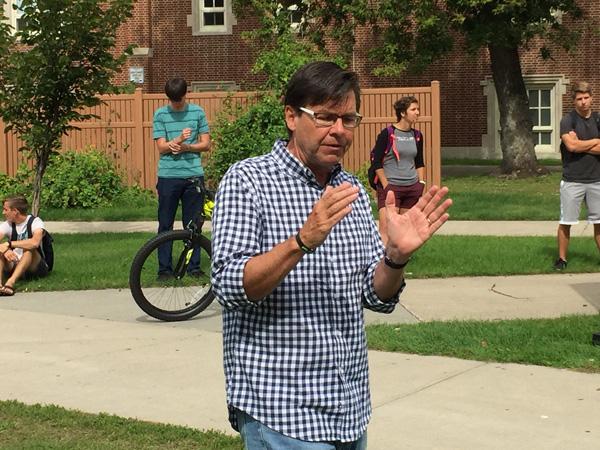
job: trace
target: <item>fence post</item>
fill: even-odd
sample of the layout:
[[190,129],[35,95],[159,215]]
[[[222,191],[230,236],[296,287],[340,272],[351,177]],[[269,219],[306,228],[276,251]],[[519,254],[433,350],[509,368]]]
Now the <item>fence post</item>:
[[431,155],[432,159],[429,165],[431,168],[430,174],[432,183],[441,186],[441,122],[440,99],[440,85],[439,81],[432,81],[431,84],[432,110],[432,138]]
[[0,117],[0,134],[1,132],[0,139],[0,172],[10,175],[8,172],[8,146],[7,139],[8,135],[6,134],[4,125],[4,121]]
[[[139,177],[138,184],[142,187],[146,187],[145,172],[144,130],[143,125],[143,103],[142,88],[136,88],[133,100],[133,120],[134,124],[133,135],[133,144],[132,149],[134,157],[133,159],[135,168]],[[136,174],[130,174],[130,182],[136,179]]]

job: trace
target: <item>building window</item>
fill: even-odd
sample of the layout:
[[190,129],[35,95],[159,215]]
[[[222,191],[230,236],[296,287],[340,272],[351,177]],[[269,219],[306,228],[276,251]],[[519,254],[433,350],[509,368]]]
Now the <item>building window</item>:
[[299,31],[300,27],[304,22],[304,16],[303,5],[299,2],[292,0],[284,0],[280,3],[281,9],[278,14],[285,14],[288,18],[290,25],[291,31]]
[[553,142],[553,132],[555,125],[552,119],[553,104],[552,97],[552,87],[545,87],[547,88],[531,89],[528,90],[530,115],[532,122],[534,139],[536,150],[546,150],[551,151],[551,147]]
[[22,4],[22,0],[14,0],[4,3],[4,15],[8,20],[9,23],[12,27],[14,33],[23,29],[23,21],[22,17],[23,15]]
[[[562,75],[543,74],[545,75],[523,75],[529,98],[529,109],[532,122],[536,154],[538,158],[560,158],[559,147],[560,143],[559,128],[563,113],[562,104],[562,97],[566,92],[569,81]],[[484,88],[484,93],[487,97],[487,113],[488,133],[482,136],[482,153],[488,158],[501,158],[499,114],[498,104],[493,81],[490,77],[481,83]]]
[[223,91],[238,91],[241,87],[234,81],[191,81],[191,92]]
[[232,26],[236,23],[231,8],[231,0],[192,0],[192,14],[188,19],[188,25],[192,27],[194,35],[215,34],[232,34]]
[[277,5],[276,15],[284,15],[292,31],[298,33],[302,33],[304,27],[307,21],[306,18],[310,4],[310,2],[298,0],[283,0]]
[[202,21],[201,27],[205,28],[210,27],[224,27],[225,23],[225,13],[224,0],[205,0],[201,2],[203,6],[202,7],[201,21]]

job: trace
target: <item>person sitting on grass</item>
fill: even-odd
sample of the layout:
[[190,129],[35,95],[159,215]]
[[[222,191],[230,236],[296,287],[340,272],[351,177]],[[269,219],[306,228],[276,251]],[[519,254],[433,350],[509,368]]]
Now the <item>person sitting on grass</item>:
[[[15,283],[22,277],[43,277],[50,271],[39,250],[44,234],[44,222],[38,217],[34,218],[31,227],[32,236],[28,236],[27,225],[30,216],[27,212],[29,206],[27,200],[22,196],[8,196],[3,203],[3,214],[6,220],[0,224],[0,240],[7,238],[7,241],[0,244],[0,296],[12,296],[15,292]],[[13,223],[16,228],[16,239],[12,239]]]

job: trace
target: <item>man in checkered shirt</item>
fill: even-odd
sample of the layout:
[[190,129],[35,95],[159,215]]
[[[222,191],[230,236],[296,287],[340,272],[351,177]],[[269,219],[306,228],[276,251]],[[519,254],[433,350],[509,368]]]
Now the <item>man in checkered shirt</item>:
[[342,170],[339,163],[352,142],[354,130],[359,124],[360,91],[356,75],[329,61],[306,64],[290,80],[285,97],[284,115],[289,134],[288,139],[275,142],[271,153],[239,162],[231,167],[219,186],[213,218],[213,287],[218,300],[223,306],[224,360],[230,421],[235,430],[239,429],[247,449],[366,449],[366,427],[371,413],[363,307],[386,313],[393,311],[404,285],[403,269],[412,255],[448,218],[447,210],[452,200],[442,200],[448,189],[434,186],[404,216],[396,213],[393,192],[387,197],[389,241],[384,249],[372,216],[368,194],[356,177]]

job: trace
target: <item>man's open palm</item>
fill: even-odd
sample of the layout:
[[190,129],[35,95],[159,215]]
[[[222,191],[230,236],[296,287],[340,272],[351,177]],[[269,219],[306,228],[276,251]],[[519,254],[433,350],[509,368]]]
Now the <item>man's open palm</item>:
[[451,199],[443,200],[448,192],[446,187],[439,188],[433,185],[419,200],[417,204],[403,214],[398,213],[395,206],[394,191],[388,191],[386,198],[386,213],[388,235],[387,250],[388,254],[394,254],[399,260],[406,259],[426,242],[443,224],[450,217],[446,212],[452,203]]

